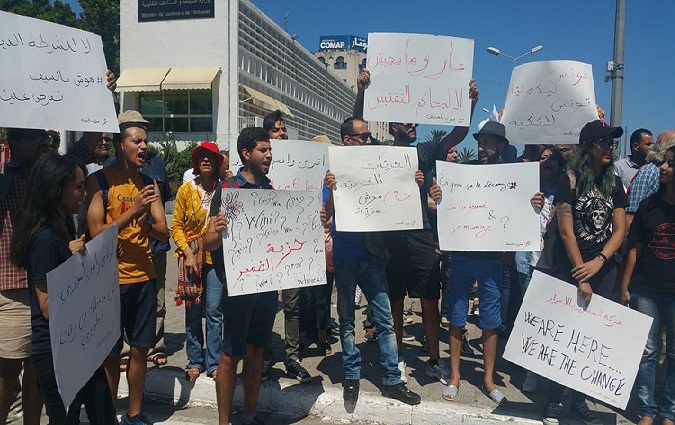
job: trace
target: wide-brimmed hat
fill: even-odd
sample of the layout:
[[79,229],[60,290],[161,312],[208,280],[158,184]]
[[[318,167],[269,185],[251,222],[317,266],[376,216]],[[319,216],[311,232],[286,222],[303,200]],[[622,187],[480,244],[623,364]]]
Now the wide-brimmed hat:
[[192,158],[193,174],[199,175],[199,166],[198,162],[199,156],[201,152],[207,151],[214,154],[216,158],[216,163],[215,172],[217,173],[223,163],[224,159],[222,155],[219,150],[218,145],[212,142],[207,141],[203,142],[194,149],[192,154]]
[[509,144],[508,140],[505,136],[505,126],[497,121],[488,121],[480,128],[478,132],[473,134],[473,136],[477,141],[479,135],[491,135],[496,137],[502,140],[505,144]]
[[623,133],[623,127],[611,127],[607,125],[600,120],[595,120],[584,125],[579,135],[579,144],[583,144],[610,136],[614,139],[621,137]]
[[119,114],[118,119],[118,124],[120,125],[129,123],[133,123],[150,124],[150,122],[143,118],[139,111],[133,110],[128,110]]

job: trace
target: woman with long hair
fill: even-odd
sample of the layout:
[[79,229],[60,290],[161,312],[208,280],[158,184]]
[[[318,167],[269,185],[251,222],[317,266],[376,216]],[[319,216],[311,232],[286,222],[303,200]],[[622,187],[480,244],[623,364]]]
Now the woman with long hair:
[[84,237],[76,239],[71,215],[78,213],[85,197],[84,171],[72,160],[55,154],[46,154],[32,168],[28,183],[28,192],[24,205],[24,213],[20,219],[11,241],[11,259],[14,264],[27,270],[31,313],[32,340],[31,355],[36,371],[40,392],[51,424],[79,424],[80,406],[84,404],[91,424],[117,424],[112,398],[102,364],[76,396],[67,413],[57,387],[50,340],[49,319],[49,291],[46,275],[70,257],[84,251]]
[[[222,315],[219,309],[224,286],[216,276],[210,253],[203,249],[203,236],[207,229],[208,217],[213,194],[217,187],[219,170],[224,160],[215,143],[204,142],[195,148],[192,155],[193,174],[197,177],[180,186],[176,198],[171,234],[177,246],[176,255],[179,262],[179,279],[177,293],[178,305],[185,300],[186,348],[188,360],[186,367],[186,378],[193,383],[204,370],[215,379],[221,352]],[[206,359],[204,355],[204,335],[202,327],[202,310],[206,312]]]
[[[609,127],[597,120],[586,124],[580,132],[578,149],[575,158],[568,166],[569,172],[562,175],[559,181],[555,198],[557,221],[564,250],[559,250],[557,258],[553,258],[552,275],[578,287],[578,292],[586,304],[590,302],[592,295],[596,293],[606,298],[613,298],[617,274],[615,255],[622,245],[626,228],[625,208],[627,201],[621,180],[614,174],[613,159],[614,139],[620,137],[624,130],[620,127]],[[559,407],[564,387],[557,382],[549,382],[548,402],[545,407],[544,420],[545,425],[557,425],[559,420]],[[597,424],[602,423],[597,414],[588,408],[583,394],[573,391],[571,413],[588,423]]]
[[[671,147],[665,153],[665,160],[660,169],[660,185],[657,192],[641,202],[632,222],[628,236],[629,251],[625,259],[625,271],[621,284],[621,302],[653,318],[646,345],[639,368],[635,384],[635,392],[638,398],[639,425],[652,425],[658,413],[663,425],[675,425],[675,169],[675,147]],[[655,402],[656,372],[656,363],[659,345],[659,332],[661,327],[665,328],[667,361],[666,383],[659,407]]]

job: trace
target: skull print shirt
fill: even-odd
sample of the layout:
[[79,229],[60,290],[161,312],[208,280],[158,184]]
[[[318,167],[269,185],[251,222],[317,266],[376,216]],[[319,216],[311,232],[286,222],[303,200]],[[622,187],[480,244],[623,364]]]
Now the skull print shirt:
[[575,194],[570,188],[570,182],[567,174],[563,174],[560,179],[555,200],[556,205],[563,203],[571,204],[573,215],[573,228],[581,255],[584,261],[588,261],[600,253],[612,234],[612,225],[613,211],[618,208],[625,208],[627,199],[620,179],[615,176],[615,183],[613,191],[610,196],[603,195],[595,184],[589,192],[582,194]]

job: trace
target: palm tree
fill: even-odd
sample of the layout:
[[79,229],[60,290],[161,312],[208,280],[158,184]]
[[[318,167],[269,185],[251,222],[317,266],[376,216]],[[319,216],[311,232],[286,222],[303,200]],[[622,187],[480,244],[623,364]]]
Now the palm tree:
[[460,151],[458,155],[459,159],[459,163],[466,164],[476,159],[477,159],[476,152],[472,149],[467,147],[463,147],[461,151]]
[[433,129],[435,130],[432,130],[426,135],[425,142],[440,142],[447,133],[445,131],[437,129]]

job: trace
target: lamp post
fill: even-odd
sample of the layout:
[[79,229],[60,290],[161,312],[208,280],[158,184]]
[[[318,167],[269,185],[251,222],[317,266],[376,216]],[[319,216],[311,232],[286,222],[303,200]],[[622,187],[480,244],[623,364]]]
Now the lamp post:
[[493,55],[498,56],[503,56],[513,61],[513,65],[515,68],[517,61],[528,55],[533,54],[541,50],[544,47],[541,45],[537,45],[528,51],[517,57],[513,57],[500,51],[498,48],[492,47],[487,47],[487,52]]

